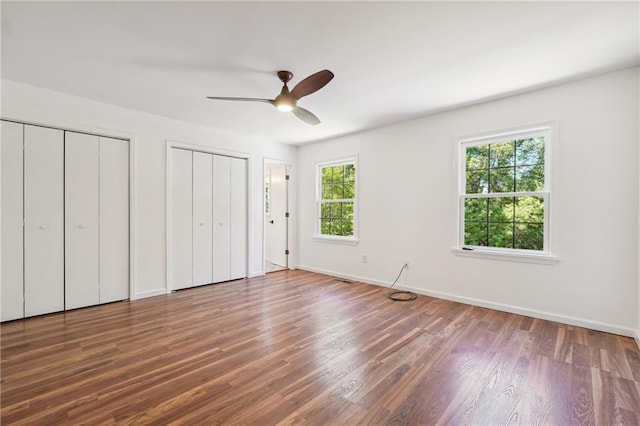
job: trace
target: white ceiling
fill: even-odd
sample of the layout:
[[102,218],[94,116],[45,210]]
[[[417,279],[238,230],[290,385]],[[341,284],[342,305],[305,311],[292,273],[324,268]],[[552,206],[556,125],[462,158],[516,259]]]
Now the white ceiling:
[[[639,14],[637,2],[534,2],[224,2],[2,2],[2,78],[12,80],[138,110],[218,128],[248,137],[295,144],[329,138],[486,100],[612,70],[639,65]],[[336,76],[324,89],[300,100],[299,105],[314,112],[322,122],[318,127],[309,125],[266,104],[206,100],[205,95],[274,98],[282,87],[274,72],[283,68],[295,73],[290,88],[307,75],[327,67]]]

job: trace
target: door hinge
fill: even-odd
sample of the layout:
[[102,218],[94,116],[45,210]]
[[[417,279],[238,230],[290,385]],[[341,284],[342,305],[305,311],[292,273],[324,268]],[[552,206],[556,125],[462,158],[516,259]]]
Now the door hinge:
[[285,214],[285,218],[289,218],[289,212],[286,212]]
[[285,175],[285,180],[290,180],[290,175],[286,174],[288,175]]
[[285,255],[289,255],[290,253],[288,249],[286,250],[285,251]]

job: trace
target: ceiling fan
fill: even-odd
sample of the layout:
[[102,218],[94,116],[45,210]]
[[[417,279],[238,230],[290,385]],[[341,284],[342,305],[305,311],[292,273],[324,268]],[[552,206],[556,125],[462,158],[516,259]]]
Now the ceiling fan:
[[264,102],[269,103],[284,112],[291,112],[304,122],[313,125],[319,124],[320,120],[311,112],[301,107],[297,106],[297,101],[301,98],[317,91],[330,82],[334,75],[330,70],[322,70],[311,75],[301,81],[290,91],[287,84],[294,75],[289,71],[277,71],[278,78],[283,82],[283,87],[279,95],[274,99],[249,98],[235,97],[224,97],[208,96],[207,99],[222,100],[241,101]]

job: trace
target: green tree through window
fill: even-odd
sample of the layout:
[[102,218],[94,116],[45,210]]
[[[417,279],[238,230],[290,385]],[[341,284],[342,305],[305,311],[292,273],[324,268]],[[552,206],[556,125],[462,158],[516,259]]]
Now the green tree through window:
[[354,227],[355,202],[356,194],[356,170],[355,161],[346,161],[338,164],[324,165],[319,165],[319,235],[326,236],[353,237],[355,232]]
[[462,196],[463,222],[463,246],[545,251],[545,209],[547,205],[548,194],[545,183],[545,132],[540,132],[521,137],[515,136],[510,140],[485,143],[474,141],[463,142],[464,154],[464,192]]

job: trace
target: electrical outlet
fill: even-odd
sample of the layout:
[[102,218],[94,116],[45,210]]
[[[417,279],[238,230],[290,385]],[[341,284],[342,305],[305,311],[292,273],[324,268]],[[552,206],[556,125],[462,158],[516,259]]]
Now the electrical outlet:
[[368,263],[368,255],[362,255],[362,263]]
[[409,260],[405,260],[404,263],[406,265],[406,269],[409,269],[410,262]]

